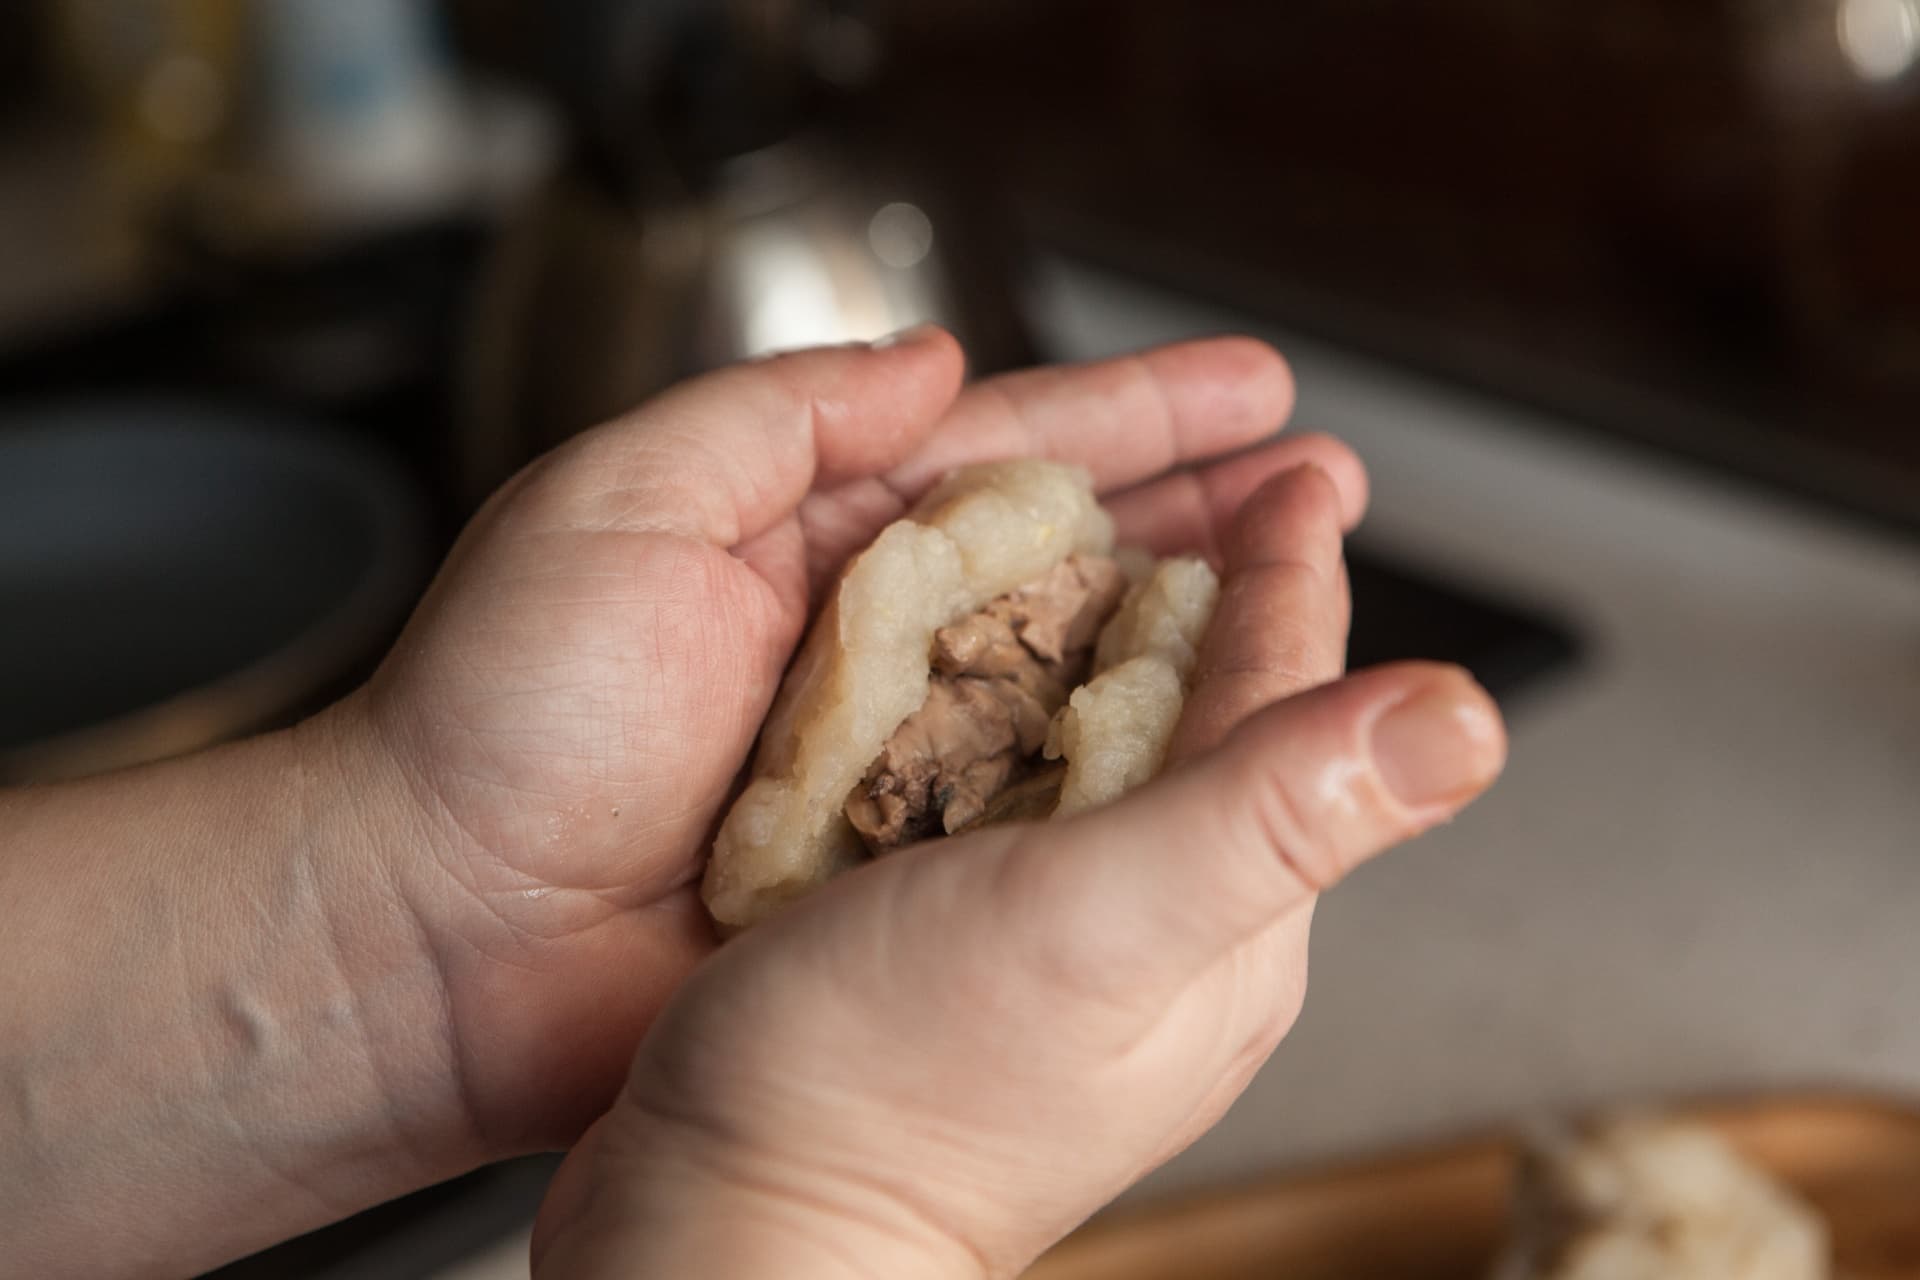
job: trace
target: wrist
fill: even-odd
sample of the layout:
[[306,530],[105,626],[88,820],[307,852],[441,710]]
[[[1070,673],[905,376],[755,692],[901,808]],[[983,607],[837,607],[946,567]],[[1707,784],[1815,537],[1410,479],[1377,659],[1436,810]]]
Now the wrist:
[[470,1167],[479,1157],[461,1109],[447,1099],[440,993],[407,916],[384,877],[355,787],[364,782],[338,721],[312,725],[147,769],[0,797],[0,970],[35,975],[0,1012],[0,1235],[55,1273],[194,1272]]
[[516,1152],[498,1149],[483,1136],[465,1087],[464,1050],[457,1035],[441,949],[443,941],[433,924],[421,869],[438,866],[432,831],[412,790],[371,724],[360,692],[285,734],[295,773],[302,783],[295,811],[316,889],[314,896],[336,964],[338,986],[365,1030],[365,1048],[392,1108],[399,1142],[424,1159],[422,1184]]
[[648,800],[602,779],[595,760],[566,758],[532,779],[517,763],[527,746],[497,746],[498,735],[470,729],[431,686],[411,676],[408,681],[377,679],[327,717],[341,771],[360,780],[368,845],[407,911],[416,947],[433,965],[449,1082],[476,1140],[493,1158],[570,1148],[613,1101],[644,1030],[683,978],[714,949],[710,922],[697,896],[700,838],[663,838]]

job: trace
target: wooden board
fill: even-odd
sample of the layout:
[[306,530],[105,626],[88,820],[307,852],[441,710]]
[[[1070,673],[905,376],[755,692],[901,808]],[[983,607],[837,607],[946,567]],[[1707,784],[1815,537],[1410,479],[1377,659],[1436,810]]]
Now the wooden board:
[[[1058,1247],[1027,1274],[1031,1280],[1483,1280],[1503,1241],[1516,1152],[1510,1139],[1487,1138],[1276,1179],[1100,1218]],[[1798,1191],[1826,1216],[1832,1232],[1838,1270],[1849,1280],[1920,1280],[1920,1109],[1883,1100],[1813,1095],[1679,1108],[1681,1114],[1710,1124],[1750,1158]]]

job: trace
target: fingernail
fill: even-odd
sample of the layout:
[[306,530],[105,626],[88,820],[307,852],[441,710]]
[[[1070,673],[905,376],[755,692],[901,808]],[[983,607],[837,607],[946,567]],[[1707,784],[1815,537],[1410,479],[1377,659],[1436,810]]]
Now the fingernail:
[[1499,712],[1484,691],[1462,674],[1453,674],[1434,680],[1385,712],[1372,729],[1372,750],[1376,766],[1387,787],[1400,802],[1410,807],[1427,807],[1463,800],[1486,785],[1498,774],[1505,761],[1505,739]]
[[876,351],[886,350],[894,347],[913,345],[926,341],[943,332],[941,326],[933,323],[922,323],[889,334],[871,343],[871,348]]

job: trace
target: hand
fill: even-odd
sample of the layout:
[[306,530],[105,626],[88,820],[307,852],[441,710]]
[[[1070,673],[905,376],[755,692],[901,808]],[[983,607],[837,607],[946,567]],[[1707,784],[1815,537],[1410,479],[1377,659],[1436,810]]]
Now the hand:
[[1338,490],[1310,467],[1272,480],[1250,501],[1227,541],[1226,582],[1168,775],[1114,806],[1068,822],[997,830],[921,846],[864,867],[732,944],[692,978],[644,1041],[622,1098],[573,1154],[554,1185],[536,1234],[536,1269],[551,1275],[1013,1276],[1092,1211],[1213,1125],[1293,1023],[1305,990],[1307,927],[1317,895],[1374,853],[1452,815],[1491,782],[1504,761],[1504,734],[1493,704],[1461,671],[1422,664],[1380,669],[1337,682],[1348,617]]
[[[0,972],[17,978],[0,997],[0,1240],[32,1275],[186,1275],[506,1154],[569,1142],[613,1094],[634,1045],[666,996],[713,944],[691,887],[712,826],[822,579],[952,464],[1033,452],[1085,462],[1110,491],[1246,445],[1279,425],[1291,396],[1285,368],[1268,348],[1242,341],[1191,344],[1080,369],[1031,372],[956,393],[961,357],[947,336],[930,331],[879,350],[852,347],[760,362],[692,383],[533,465],[478,516],[388,662],[367,689],[296,729],[104,779],[0,793]],[[1277,470],[1314,460],[1336,479],[1343,521],[1359,518],[1366,482],[1350,452],[1306,436],[1120,494],[1112,500],[1128,538],[1159,547],[1205,542],[1214,520]]]
[[[1076,369],[1048,369],[992,380],[958,393],[962,356],[947,334],[923,329],[892,345],[821,350],[750,364],[692,382],[534,464],[476,518],[389,661],[365,693],[338,713],[395,762],[419,816],[415,840],[396,841],[390,861],[445,979],[451,1045],[467,1108],[493,1151],[564,1145],[607,1105],[645,1025],[713,942],[694,889],[712,832],[823,582],[950,467],[979,458],[1036,454],[1082,463],[1109,493],[1245,446],[1279,428],[1293,395],[1286,368],[1269,348],[1242,339],[1194,343]],[[1349,451],[1325,437],[1299,437],[1117,497],[1122,538],[1155,546],[1206,544],[1216,519],[1277,471],[1312,460],[1336,477],[1341,522],[1356,521],[1365,503],[1365,475]]]

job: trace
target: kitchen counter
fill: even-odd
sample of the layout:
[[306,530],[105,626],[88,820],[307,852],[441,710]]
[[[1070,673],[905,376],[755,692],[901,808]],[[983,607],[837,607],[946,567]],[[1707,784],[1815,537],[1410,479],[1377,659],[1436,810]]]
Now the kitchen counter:
[[[1920,550],[1670,463],[1246,319],[1084,269],[1052,266],[1039,295],[1057,356],[1090,357],[1199,333],[1242,329],[1273,340],[1290,354],[1302,389],[1297,424],[1342,435],[1366,457],[1375,479],[1367,547],[1551,609],[1582,631],[1586,661],[1514,707],[1512,766],[1493,794],[1453,825],[1362,871],[1324,903],[1316,919],[1313,986],[1301,1022],[1223,1124],[1131,1194],[1136,1199],[1231,1181],[1273,1169],[1498,1124],[1544,1109],[1733,1089],[1837,1085],[1920,1095]],[[521,1243],[457,1272],[459,1280],[525,1275]]]
[[1045,307],[1062,356],[1087,357],[1203,332],[1242,328],[1276,342],[1293,360],[1301,391],[1296,423],[1345,437],[1368,461],[1375,487],[1366,545],[1553,608],[1585,634],[1587,663],[1515,709],[1511,768],[1494,793],[1457,822],[1357,874],[1316,915],[1312,989],[1301,1022],[1223,1125],[1133,1193],[1148,1196],[1254,1174],[1271,1168],[1504,1122],[1531,1110],[1728,1089],[1834,1084],[1920,1094],[1920,546],[1891,541],[1496,403],[1402,375],[1354,355],[1088,271],[1061,267],[1049,274]]

